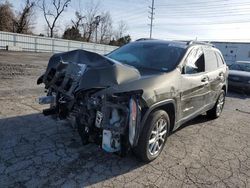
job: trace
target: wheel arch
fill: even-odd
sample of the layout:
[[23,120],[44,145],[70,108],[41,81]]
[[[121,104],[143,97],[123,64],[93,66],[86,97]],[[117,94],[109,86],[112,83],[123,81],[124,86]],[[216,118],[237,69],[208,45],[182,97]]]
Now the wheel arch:
[[227,89],[226,85],[223,85],[222,87],[222,91],[223,89],[226,95],[227,93]]
[[170,120],[170,131],[172,131],[174,127],[175,123],[176,115],[176,101],[173,99],[166,99],[168,100],[161,101],[157,103],[154,104],[148,108],[142,118],[141,125],[141,130],[142,130],[147,120],[149,115],[154,111],[159,110],[163,110],[167,112],[169,116]]

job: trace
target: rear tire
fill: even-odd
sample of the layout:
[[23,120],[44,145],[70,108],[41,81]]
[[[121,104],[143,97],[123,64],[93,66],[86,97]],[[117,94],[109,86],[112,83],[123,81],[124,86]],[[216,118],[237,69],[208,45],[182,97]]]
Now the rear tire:
[[207,116],[212,119],[214,119],[218,118],[221,114],[222,113],[225,102],[225,92],[226,91],[222,90],[221,91],[215,105],[211,110],[207,111]]
[[158,111],[151,112],[144,126],[139,138],[137,146],[133,149],[134,152],[137,157],[141,160],[145,162],[149,162],[155,159],[159,156],[163,149],[170,131],[170,120],[168,115],[166,111],[160,110],[156,110]]

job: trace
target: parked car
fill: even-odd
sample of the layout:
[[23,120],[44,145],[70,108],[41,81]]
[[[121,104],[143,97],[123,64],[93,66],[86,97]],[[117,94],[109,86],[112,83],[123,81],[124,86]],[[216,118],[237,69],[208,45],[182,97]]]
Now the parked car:
[[184,42],[153,40],[144,39],[127,44],[104,56],[92,52],[77,50],[53,55],[49,61],[46,72],[38,79],[37,84],[44,83],[48,95],[39,99],[41,104],[51,104],[50,108],[43,111],[44,115],[56,115],[61,119],[74,118],[83,143],[95,142],[108,152],[114,152],[123,155],[132,150],[141,160],[149,162],[155,159],[161,152],[171,131],[175,130],[181,125],[199,115],[206,112],[209,117],[216,118],[220,116],[225,102],[225,96],[227,92],[227,84],[228,70],[222,55],[220,51],[209,44],[195,41]]
[[229,88],[230,90],[234,90],[242,92],[242,91],[246,93],[250,93],[250,62],[246,61],[238,61],[230,66],[229,67],[229,75],[228,82]]

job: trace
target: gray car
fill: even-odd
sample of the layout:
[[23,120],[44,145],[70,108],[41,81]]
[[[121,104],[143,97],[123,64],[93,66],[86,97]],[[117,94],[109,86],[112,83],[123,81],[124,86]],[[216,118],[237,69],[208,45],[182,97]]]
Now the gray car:
[[175,130],[183,124],[197,116],[206,112],[209,117],[216,118],[220,116],[223,108],[227,91],[227,84],[228,70],[220,51],[209,44],[195,41],[185,42],[150,40],[145,39],[133,42],[119,48],[105,56],[82,50],[77,50],[53,55],[50,60],[46,72],[37,80],[38,84],[44,83],[48,95],[39,99],[40,104],[50,104],[50,108],[43,111],[44,115],[52,115],[61,119],[73,119],[84,144],[94,142],[98,144],[106,151],[124,155],[131,150],[142,160],[148,162],[154,160],[161,152],[171,131]]
[[237,62],[229,66],[229,74],[228,81],[229,89],[232,90],[243,92],[250,94],[250,62],[242,61],[237,61]]

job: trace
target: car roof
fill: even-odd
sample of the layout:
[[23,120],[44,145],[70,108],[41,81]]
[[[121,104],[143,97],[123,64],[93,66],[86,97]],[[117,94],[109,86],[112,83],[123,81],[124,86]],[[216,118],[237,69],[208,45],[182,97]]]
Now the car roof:
[[135,43],[139,43],[152,44],[164,44],[168,45],[170,44],[174,46],[182,47],[183,48],[187,48],[188,46],[189,45],[185,42],[181,41],[171,41],[156,39],[140,39],[136,41],[135,42]]
[[209,47],[214,48],[213,44],[208,43],[200,41],[187,41],[169,40],[154,39],[142,38],[143,39],[139,39],[134,42],[138,43],[142,43],[159,44],[165,44],[169,45],[170,44],[177,47],[178,45],[178,47],[187,48],[191,46],[200,45]]

